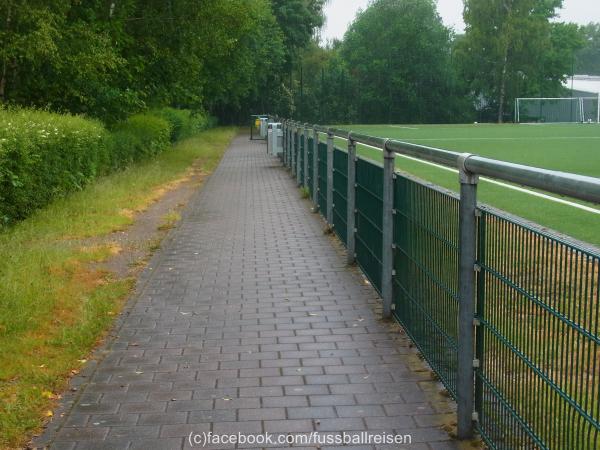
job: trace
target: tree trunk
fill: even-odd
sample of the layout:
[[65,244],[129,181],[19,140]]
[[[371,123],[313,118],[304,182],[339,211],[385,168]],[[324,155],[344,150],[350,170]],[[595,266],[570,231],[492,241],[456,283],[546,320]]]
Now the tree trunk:
[[506,93],[506,77],[507,73],[508,53],[508,46],[506,46],[504,54],[500,84],[499,102],[498,111],[498,123],[503,123],[504,106]]
[[[6,89],[7,67],[7,56],[5,56],[2,61],[2,72],[0,76],[0,100],[5,102],[6,94]],[[6,23],[6,30],[7,34],[10,31],[12,3],[9,3],[8,5]]]
[[509,0],[505,0],[503,4],[506,14],[504,32],[504,42],[502,66],[499,93],[498,118],[498,123],[503,123],[504,106],[506,94],[506,82],[508,67],[508,54],[510,42],[512,35],[512,2]]
[[6,79],[6,75],[7,69],[6,59],[4,59],[3,62],[2,68],[2,72],[0,76],[0,101],[4,102],[5,100]]

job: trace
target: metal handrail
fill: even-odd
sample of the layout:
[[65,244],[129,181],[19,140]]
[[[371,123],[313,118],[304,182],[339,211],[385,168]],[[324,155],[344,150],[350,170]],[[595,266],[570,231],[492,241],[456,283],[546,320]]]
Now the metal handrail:
[[[503,161],[472,154],[467,155],[452,151],[407,142],[368,135],[338,128],[327,127],[320,125],[307,125],[317,131],[359,143],[388,150],[407,156],[457,169],[463,168],[474,175],[480,175],[558,194],[593,203],[600,203],[600,178],[581,175]],[[461,167],[461,157],[463,161],[464,167]]]

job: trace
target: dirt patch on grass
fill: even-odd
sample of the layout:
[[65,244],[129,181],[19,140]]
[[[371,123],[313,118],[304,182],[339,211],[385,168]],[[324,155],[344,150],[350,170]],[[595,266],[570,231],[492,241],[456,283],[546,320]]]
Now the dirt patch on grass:
[[175,227],[180,218],[180,212],[187,204],[193,194],[201,185],[208,174],[202,169],[203,161],[199,159],[182,178],[161,186],[150,193],[148,206],[139,210],[123,210],[121,214],[133,220],[132,224],[124,230],[116,231],[100,238],[91,238],[80,241],[80,245],[84,248],[92,248],[100,246],[110,249],[108,257],[101,261],[93,264],[94,268],[110,272],[119,279],[137,276],[143,268],[151,255],[159,246],[160,242],[171,228]]

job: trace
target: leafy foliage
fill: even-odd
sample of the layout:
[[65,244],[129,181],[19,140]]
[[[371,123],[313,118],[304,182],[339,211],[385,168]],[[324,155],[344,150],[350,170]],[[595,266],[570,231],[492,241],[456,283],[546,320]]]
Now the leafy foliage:
[[26,217],[35,209],[46,204],[54,198],[62,196],[69,192],[80,189],[107,166],[111,146],[110,135],[100,123],[74,116],[66,116],[37,111],[2,109],[0,113],[0,217],[3,223]]
[[600,23],[590,23],[581,28],[584,36],[584,47],[577,52],[575,66],[575,72],[579,74],[600,75]]
[[280,12],[279,17],[297,21],[290,29],[289,45],[295,48],[306,44],[319,20],[322,2],[315,0],[281,2],[276,9],[270,0],[204,0],[200,6],[196,0],[138,0],[73,2],[62,0],[41,1],[5,0],[0,6],[0,101],[28,106],[49,107],[54,110],[88,114],[112,125],[141,110],[168,105],[196,110],[206,110],[226,118],[251,105],[259,95],[282,72],[286,56],[294,52],[284,47],[284,34],[274,12]]
[[377,0],[358,16],[345,35],[342,47],[342,55],[350,68],[355,86],[356,111],[360,122],[383,123],[440,122],[455,121],[463,116],[455,117],[460,111],[456,106],[455,97],[460,94],[451,66],[451,38],[449,30],[444,26],[432,0]]
[[562,7],[562,0],[466,0],[464,16],[466,25],[466,34],[457,51],[462,67],[462,72],[476,94],[482,96],[491,108],[495,109],[498,121],[503,122],[508,107],[516,96],[550,96],[560,94],[561,84],[567,74],[571,73],[574,52],[582,45],[578,27],[572,24],[551,23],[550,19],[554,17],[556,9]]
[[135,114],[109,131],[100,122],[78,116],[57,114],[36,110],[14,109],[0,109],[0,226],[27,217],[34,210],[47,204],[52,200],[81,189],[98,176],[127,166],[132,163],[153,157],[167,149],[174,140],[193,135],[210,125],[210,121],[205,115],[170,109],[158,110],[153,114]]
[[327,123],[366,123],[457,122],[469,120],[473,109],[468,87],[459,80],[453,59],[453,35],[442,23],[433,0],[376,0],[357,16],[341,42],[336,40],[325,48],[312,44],[301,53],[301,67],[296,69],[292,83],[293,102],[290,108],[300,120]]

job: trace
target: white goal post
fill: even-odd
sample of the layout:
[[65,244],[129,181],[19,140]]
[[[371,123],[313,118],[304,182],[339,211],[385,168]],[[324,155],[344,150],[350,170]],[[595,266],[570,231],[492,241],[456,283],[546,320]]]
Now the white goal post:
[[519,98],[515,99],[515,122],[520,123],[600,123],[600,94],[596,97],[579,97],[557,98]]

